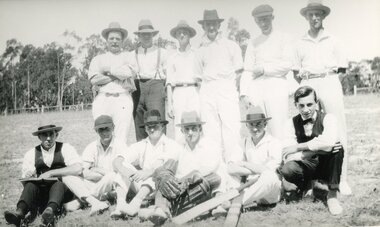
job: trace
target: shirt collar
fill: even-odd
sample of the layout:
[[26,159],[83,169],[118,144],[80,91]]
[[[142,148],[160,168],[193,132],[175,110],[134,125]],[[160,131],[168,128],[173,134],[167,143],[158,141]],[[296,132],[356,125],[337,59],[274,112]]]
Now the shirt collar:
[[253,137],[249,137],[250,142],[253,146],[257,147],[262,145],[262,144],[270,142],[272,140],[272,136],[266,131],[263,137],[258,143],[257,145],[254,144],[252,138]]
[[206,45],[208,45],[214,42],[217,43],[224,37],[222,37],[222,33],[220,30],[217,35],[217,36],[214,41],[212,41],[208,38],[206,34],[203,35],[201,42],[201,46]]
[[309,35],[309,31],[306,32],[302,38],[302,39],[314,42],[319,42],[332,36],[331,35],[327,30],[323,29],[317,38],[314,38]]
[[162,134],[159,140],[155,146],[152,144],[151,143],[149,139],[149,137],[145,138],[145,142],[148,144],[149,144],[154,147],[159,146],[161,144],[165,145],[167,138],[165,134]]
[[56,143],[55,143],[53,147],[52,147],[48,150],[47,150],[41,145],[40,144],[41,150],[42,151],[48,153],[54,152],[55,151]]
[[142,53],[143,55],[145,52],[146,49],[146,53],[152,52],[156,50],[157,48],[157,46],[153,45],[152,46],[148,48],[145,48],[141,46],[140,45],[138,53]]
[[110,144],[107,148],[108,149],[104,150],[103,146],[100,141],[100,140],[99,138],[97,144],[98,150],[103,151],[106,153],[112,149],[114,144],[114,135],[113,137]]

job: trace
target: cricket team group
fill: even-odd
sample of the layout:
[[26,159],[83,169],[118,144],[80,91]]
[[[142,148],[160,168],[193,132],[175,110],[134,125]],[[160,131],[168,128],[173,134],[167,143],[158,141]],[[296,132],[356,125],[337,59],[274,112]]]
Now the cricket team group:
[[[138,217],[159,225],[204,201],[216,197],[249,181],[254,183],[242,191],[242,205],[246,207],[276,203],[283,199],[287,201],[299,200],[306,196],[318,195],[318,190],[326,192],[323,198],[331,215],[339,215],[344,211],[337,197],[339,193],[347,195],[352,193],[346,179],[347,139],[342,90],[338,76],[347,69],[347,61],[338,40],[324,29],[323,20],[330,14],[330,8],[319,2],[310,2],[299,11],[309,24],[309,30],[296,41],[273,28],[274,10],[270,5],[259,5],[253,9],[252,16],[262,33],[250,40],[243,60],[241,49],[237,43],[222,36],[220,27],[224,20],[219,17],[216,10],[204,10],[203,19],[198,22],[205,32],[198,48],[190,46],[190,39],[196,36],[196,30],[182,20],[170,31],[170,35],[178,41],[178,49],[172,54],[154,44],[153,39],[160,32],[155,30],[150,20],[141,20],[135,33],[140,43],[134,52],[122,52],[122,44],[129,33],[114,21],[101,34],[107,42],[107,52],[93,58],[89,67],[88,76],[97,94],[93,103],[94,130],[98,135],[98,139],[87,145],[80,158],[75,148],[68,143],[56,142],[58,135],[63,128],[52,124],[39,127],[33,134],[42,142],[25,154],[22,166],[22,178],[32,178],[23,182],[23,189],[15,211],[5,211],[4,216],[7,222],[18,226],[28,224],[39,212],[43,225],[53,226],[60,213],[90,207],[90,215],[96,215],[110,208],[110,203],[117,203],[110,214],[113,218]],[[300,86],[293,94],[294,104],[299,113],[288,120],[288,104],[289,90],[286,76],[291,70]],[[210,211],[213,217],[226,216],[232,201],[225,201]],[[166,115],[174,120],[175,128],[173,139],[166,136]],[[128,135],[133,123],[137,142],[128,141]],[[246,109],[241,120],[240,104]],[[249,133],[244,139],[242,127]]]

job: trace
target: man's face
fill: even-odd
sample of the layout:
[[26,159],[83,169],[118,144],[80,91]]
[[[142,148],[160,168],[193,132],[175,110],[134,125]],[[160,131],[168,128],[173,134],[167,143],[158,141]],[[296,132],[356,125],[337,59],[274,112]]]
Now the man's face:
[[256,138],[260,138],[265,132],[266,122],[264,119],[263,121],[259,121],[251,122],[246,123],[246,125],[248,129],[251,136],[251,137]]
[[58,135],[59,134],[55,131],[51,131],[47,132],[41,133],[38,135],[38,137],[41,141],[41,145],[47,150],[48,150],[54,146],[55,144],[56,139]]
[[215,40],[216,36],[217,38],[219,27],[220,29],[220,22],[216,21],[205,21],[203,24],[203,28],[206,33],[207,37],[211,40]]
[[111,31],[113,32],[109,32],[107,39],[107,43],[108,49],[111,53],[119,53],[121,51],[122,43],[123,41],[121,32]]
[[189,125],[187,126],[183,126],[181,129],[181,130],[185,137],[186,142],[190,144],[196,144],[199,140],[201,136],[202,130],[202,129],[201,125]]
[[297,103],[295,103],[295,105],[301,115],[304,119],[308,119],[312,117],[313,116],[315,112],[317,107],[317,103],[315,100],[315,98],[313,93],[312,93],[308,95],[309,96],[299,98]]
[[322,28],[322,24],[325,17],[324,12],[321,10],[308,10],[306,13],[306,19],[308,20],[310,27],[311,28],[318,29]]
[[272,22],[274,18],[274,16],[272,15],[265,15],[267,16],[255,17],[255,21],[259,28],[261,29],[262,33],[267,35],[268,34],[272,31]]
[[153,42],[153,33],[140,33],[138,36],[139,40],[141,43],[143,47],[148,47],[152,46]]
[[112,141],[114,128],[113,126],[108,126],[106,127],[98,128],[96,131],[98,134],[100,138],[100,142],[104,145],[108,145]]
[[186,29],[181,28],[176,31],[175,36],[178,41],[180,46],[187,46],[189,44],[190,38],[190,34],[188,30]]
[[162,135],[163,133],[164,125],[162,124],[155,124],[151,125],[147,125],[145,126],[145,130],[148,135],[149,138],[155,140],[159,139]]

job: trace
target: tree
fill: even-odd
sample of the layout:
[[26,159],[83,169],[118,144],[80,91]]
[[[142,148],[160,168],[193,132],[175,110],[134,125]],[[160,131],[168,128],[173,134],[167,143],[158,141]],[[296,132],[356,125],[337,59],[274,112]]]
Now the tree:
[[250,38],[250,33],[245,29],[239,29],[239,23],[235,18],[231,17],[228,21],[227,32],[228,30],[228,38],[236,42],[237,42],[240,47],[241,48],[243,57],[245,56],[245,53],[248,43],[247,43]]

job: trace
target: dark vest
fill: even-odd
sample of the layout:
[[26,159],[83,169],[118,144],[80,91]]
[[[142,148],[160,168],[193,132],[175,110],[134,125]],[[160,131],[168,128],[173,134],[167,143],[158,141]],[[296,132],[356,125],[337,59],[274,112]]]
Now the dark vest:
[[317,111],[317,117],[314,123],[311,136],[306,136],[305,133],[303,122],[303,120],[300,114],[294,117],[293,118],[293,123],[295,130],[297,141],[298,143],[302,143],[307,142],[320,135],[321,135],[324,129],[323,125],[323,121],[325,116],[325,113],[324,113]]
[[53,161],[51,167],[48,167],[44,162],[41,149],[41,146],[39,145],[35,147],[35,166],[37,174],[37,176],[41,175],[41,174],[46,172],[50,170],[62,168],[67,166],[66,165],[63,158],[61,150],[62,150],[63,143],[57,142],[56,143],[55,148]]

